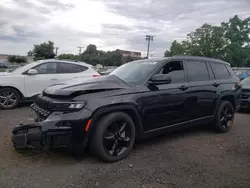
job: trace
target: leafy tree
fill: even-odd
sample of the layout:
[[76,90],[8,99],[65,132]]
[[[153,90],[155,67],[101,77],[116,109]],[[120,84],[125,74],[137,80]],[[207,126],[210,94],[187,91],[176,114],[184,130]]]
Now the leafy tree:
[[77,57],[79,57],[73,54],[61,54],[57,57],[60,59],[66,59],[73,60],[77,60]]
[[204,24],[201,28],[196,29],[195,31],[188,34],[186,40],[180,42],[174,41],[171,45],[170,49],[165,52],[164,56],[183,55],[187,55],[202,56],[219,58],[224,60],[230,62],[232,66],[243,66],[247,64],[248,56],[250,52],[250,46],[245,44],[250,44],[250,17],[242,20],[236,15],[227,22],[222,22],[220,26],[213,26],[208,24]]
[[26,57],[13,55],[8,57],[8,61],[11,63],[16,63],[21,64],[22,63],[26,63],[27,61]]
[[41,59],[48,59],[53,58],[55,57],[54,48],[54,43],[52,41],[48,41],[48,43],[45,42],[37,45],[34,45],[33,51],[32,51],[34,55],[36,60]]
[[14,55],[10,55],[12,56],[8,56],[8,62],[13,63],[15,62],[16,58],[16,56]]
[[80,56],[80,60],[93,65],[100,64],[104,65],[102,66],[109,65],[116,66],[121,65],[122,61],[122,56],[119,52],[118,50],[114,51],[109,51],[105,52],[101,50],[98,50],[96,46],[92,44],[89,44],[86,49]]

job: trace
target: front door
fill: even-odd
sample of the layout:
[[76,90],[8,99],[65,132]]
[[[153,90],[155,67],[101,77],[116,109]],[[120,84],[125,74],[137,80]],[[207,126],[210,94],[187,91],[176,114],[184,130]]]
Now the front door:
[[156,85],[153,87],[151,87],[159,97],[159,99],[155,105],[154,112],[154,117],[149,120],[152,120],[147,122],[148,126],[148,131],[160,129],[164,129],[166,127],[177,124],[182,123],[188,120],[188,116],[187,111],[190,110],[189,107],[191,105],[191,101],[187,100],[188,98],[187,91],[187,83],[185,77],[183,62],[179,61],[175,61],[171,62],[167,62],[156,74],[166,74],[170,75],[171,79],[171,83],[168,84]]
[[55,62],[47,62],[49,63],[44,63],[36,66],[31,69],[36,69],[38,73],[35,75],[25,75],[25,89],[26,95],[24,96],[31,97],[32,97],[42,92],[43,90],[51,85],[58,83],[61,80],[58,80],[57,73],[57,63]]

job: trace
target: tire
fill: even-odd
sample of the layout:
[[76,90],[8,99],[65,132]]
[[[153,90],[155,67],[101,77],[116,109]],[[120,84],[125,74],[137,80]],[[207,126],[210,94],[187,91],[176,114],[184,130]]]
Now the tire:
[[[90,150],[99,158],[104,161],[109,162],[115,162],[120,160],[128,156],[132,149],[135,142],[135,127],[134,123],[132,119],[128,114],[121,112],[115,112],[106,115],[100,118],[95,126],[95,130],[93,132],[90,144]],[[122,145],[126,145],[120,151],[119,147],[122,147]],[[121,122],[127,122],[125,123],[119,123]],[[121,131],[124,126],[125,128]]]
[[[21,97],[18,91],[14,89],[10,88],[3,88],[1,89],[0,90],[0,108],[3,109],[12,109],[18,106],[20,102]],[[4,104],[5,102],[3,98],[10,97],[12,94],[12,97],[7,99],[10,100],[5,104]],[[15,102],[12,101],[15,100]],[[14,102],[13,103],[13,104],[10,103]]]
[[[234,118],[234,110],[233,106],[231,102],[222,100],[219,105],[216,115],[215,124],[215,128],[217,132],[224,133],[228,132],[231,128],[233,124]],[[227,114],[229,115],[225,115],[225,109],[227,109]]]

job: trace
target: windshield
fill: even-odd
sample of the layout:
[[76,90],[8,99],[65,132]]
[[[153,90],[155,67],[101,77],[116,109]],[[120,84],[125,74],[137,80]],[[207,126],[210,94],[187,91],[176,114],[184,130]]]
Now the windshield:
[[248,78],[243,79],[241,82],[242,85],[245,86],[250,86],[250,77],[246,77]]
[[119,67],[109,74],[111,75],[115,75],[126,82],[127,82],[134,85],[139,85],[144,83],[151,73],[153,73],[153,72],[158,65],[158,62],[154,61],[145,60],[141,61],[135,61],[128,63],[125,64]]

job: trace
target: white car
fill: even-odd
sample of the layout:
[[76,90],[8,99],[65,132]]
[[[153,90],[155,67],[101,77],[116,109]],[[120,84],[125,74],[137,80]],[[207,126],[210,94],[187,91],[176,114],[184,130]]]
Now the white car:
[[52,59],[47,60],[43,60],[34,62],[18,68],[12,72],[6,72],[0,73],[0,108],[5,109],[10,109],[14,108],[22,101],[27,99],[31,99],[41,92],[46,88],[51,85],[67,81],[71,79],[79,78],[83,79],[100,76],[98,72],[93,69],[91,65],[81,62],[77,62]]

